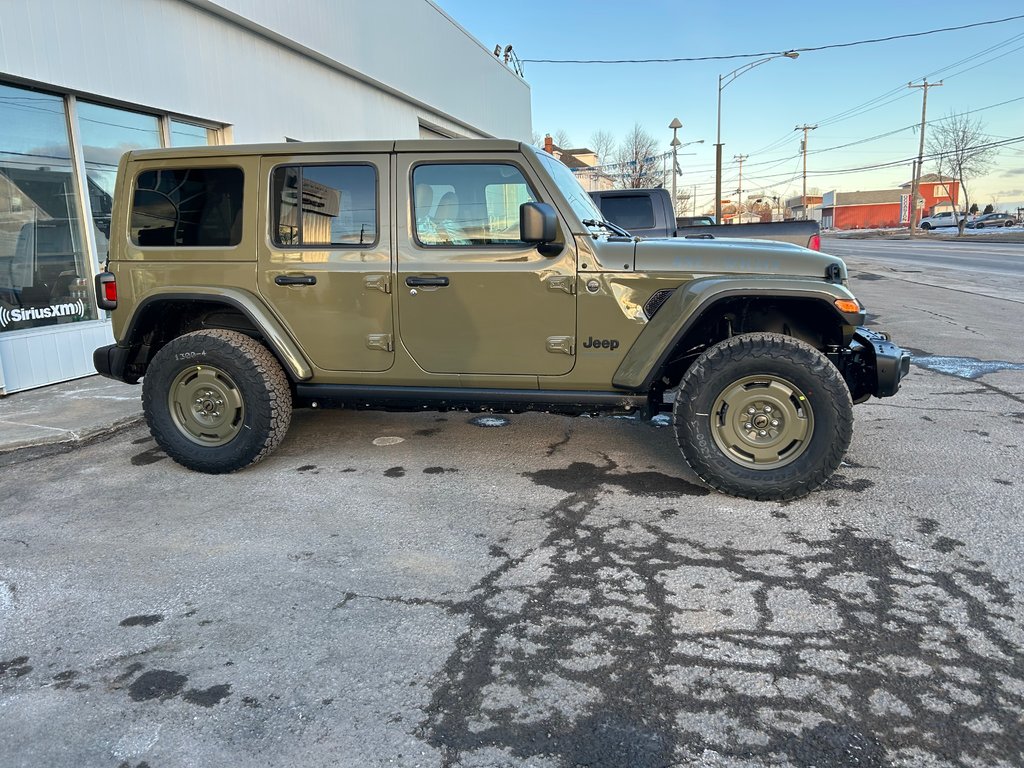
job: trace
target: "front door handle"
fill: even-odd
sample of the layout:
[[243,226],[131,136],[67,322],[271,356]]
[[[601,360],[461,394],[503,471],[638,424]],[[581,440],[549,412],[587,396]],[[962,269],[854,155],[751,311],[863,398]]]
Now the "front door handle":
[[275,284],[283,286],[290,285],[314,285],[318,282],[316,276],[310,275],[277,275],[274,280]]
[[448,277],[421,277],[411,276],[406,278],[406,285],[410,287],[444,287],[448,286],[450,282]]

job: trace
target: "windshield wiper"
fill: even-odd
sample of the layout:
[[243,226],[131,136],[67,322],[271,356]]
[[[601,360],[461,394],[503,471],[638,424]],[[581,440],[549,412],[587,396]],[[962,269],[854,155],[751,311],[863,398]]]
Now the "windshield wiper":
[[625,237],[632,237],[631,233],[620,227],[606,220],[586,219],[581,222],[588,227],[603,227],[615,233]]

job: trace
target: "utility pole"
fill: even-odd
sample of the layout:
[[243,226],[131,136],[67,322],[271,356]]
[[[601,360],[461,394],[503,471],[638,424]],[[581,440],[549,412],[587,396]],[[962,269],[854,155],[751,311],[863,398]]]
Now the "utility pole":
[[[742,169],[743,163],[750,155],[734,155],[733,159],[739,163],[739,178],[737,194],[738,196],[738,200],[736,210],[736,216],[738,219],[741,215],[742,207]],[[733,223],[737,223],[735,218]],[[737,222],[742,224],[742,221]]]
[[693,185],[692,200],[692,214],[695,218],[696,214],[696,185]]
[[[929,84],[925,77],[919,86],[908,82],[908,88],[921,88],[923,93],[922,112],[920,131],[919,152],[914,176],[912,182],[911,205],[909,227],[909,232],[912,238],[916,230],[917,217],[917,198],[918,198],[925,139],[927,95],[929,87],[943,86],[943,81]],[[954,205],[954,218],[957,212]]]
[[807,220],[807,186],[806,182],[807,170],[807,153],[808,131],[816,129],[818,125],[805,125],[795,127],[795,131],[803,131],[804,136],[800,146],[803,157],[803,181],[802,204],[802,219]]
[[672,129],[673,133],[673,137],[671,142],[673,167],[672,172],[672,199],[673,217],[680,215],[677,209],[678,204],[676,182],[676,170],[678,167],[677,155],[679,147],[681,143],[677,136],[678,129],[682,128],[682,124],[678,118],[674,118],[668,127]]

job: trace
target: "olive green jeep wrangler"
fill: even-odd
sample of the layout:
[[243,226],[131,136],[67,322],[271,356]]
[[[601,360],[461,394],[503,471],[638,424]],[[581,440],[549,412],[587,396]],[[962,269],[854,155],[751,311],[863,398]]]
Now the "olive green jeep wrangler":
[[910,357],[884,335],[862,327],[865,312],[847,287],[847,269],[840,259],[793,245],[717,238],[643,240],[606,222],[568,168],[532,146],[505,140],[404,141],[230,146],[129,152],[120,162],[106,271],[96,277],[98,304],[112,313],[116,344],[95,350],[97,371],[124,382],[143,382],[144,415],[158,444],[181,465],[208,473],[231,472],[260,460],[282,442],[293,407],[334,405],[354,408],[641,413],[673,412],[675,436],[687,465],[702,481],[723,492],[756,499],[794,499],[822,485],[837,468],[852,438],[852,403],[896,394]]

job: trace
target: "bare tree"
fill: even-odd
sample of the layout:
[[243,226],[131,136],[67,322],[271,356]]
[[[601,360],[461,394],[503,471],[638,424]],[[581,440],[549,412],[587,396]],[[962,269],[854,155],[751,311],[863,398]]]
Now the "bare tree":
[[614,136],[611,132],[604,130],[598,130],[591,134],[589,148],[593,150],[597,156],[599,163],[606,163],[610,160],[615,148],[616,142]]
[[659,153],[658,143],[655,138],[636,123],[617,150],[615,174],[618,178],[618,185],[622,188],[646,188],[663,186],[665,179],[662,157]]
[[677,216],[686,215],[690,208],[691,200],[691,189],[688,187],[677,187],[676,199],[674,209]]
[[552,134],[552,137],[555,145],[562,149],[571,148],[571,141],[566,131],[560,128]]
[[535,130],[533,130],[531,136],[531,142],[534,146],[538,147],[543,148],[544,144],[544,136]]
[[[951,111],[946,117],[934,123],[927,142],[928,153],[934,157],[934,164],[940,179],[946,172],[959,183],[962,198],[961,209],[965,211],[970,210],[970,200],[966,181],[987,173],[994,159],[997,150],[989,145],[991,138],[984,130],[984,124],[979,118],[972,118],[966,114]],[[963,234],[967,217],[962,217],[959,223],[959,234]]]

